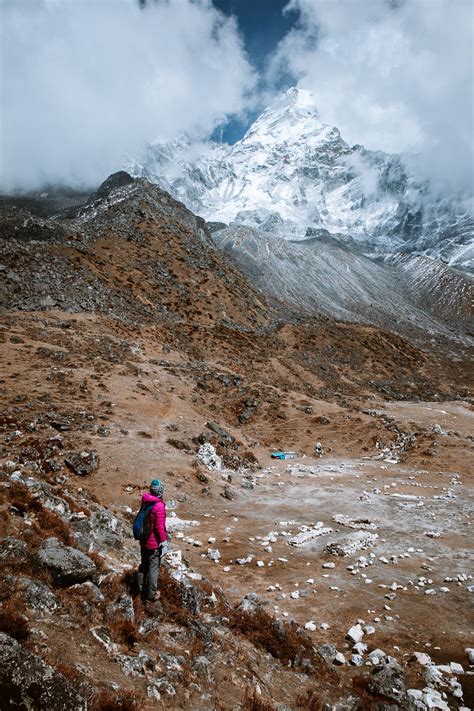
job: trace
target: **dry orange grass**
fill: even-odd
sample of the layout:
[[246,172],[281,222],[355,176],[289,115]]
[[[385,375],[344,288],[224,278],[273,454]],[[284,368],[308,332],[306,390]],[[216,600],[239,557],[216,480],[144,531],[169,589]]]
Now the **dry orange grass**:
[[14,638],[19,641],[24,641],[29,637],[30,633],[28,617],[26,615],[26,606],[24,602],[21,598],[14,594],[4,601],[0,610],[0,630],[6,634]]
[[96,693],[92,703],[92,711],[139,711],[144,705],[146,700],[142,693],[134,691],[128,691],[117,694],[109,689],[104,689]]
[[255,645],[260,647],[285,664],[291,663],[296,668],[304,669],[303,660],[308,660],[311,664],[316,665],[318,661],[314,652],[312,642],[295,623],[284,623],[276,620],[264,610],[258,610],[254,612],[245,612],[235,609],[230,614],[230,628],[240,632]]

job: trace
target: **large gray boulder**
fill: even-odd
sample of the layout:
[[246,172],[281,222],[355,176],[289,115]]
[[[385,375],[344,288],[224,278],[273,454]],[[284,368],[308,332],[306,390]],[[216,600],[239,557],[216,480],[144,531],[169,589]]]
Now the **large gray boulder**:
[[14,639],[0,632],[0,690],[1,708],[14,708],[35,711],[50,709],[56,711],[87,711],[88,703],[67,679],[48,665],[39,657],[26,650]]
[[70,585],[85,581],[96,573],[96,565],[90,558],[80,551],[72,547],[66,546],[58,541],[56,538],[48,538],[43,543],[37,554],[37,558],[39,563],[47,568],[51,571],[56,583],[63,585]]

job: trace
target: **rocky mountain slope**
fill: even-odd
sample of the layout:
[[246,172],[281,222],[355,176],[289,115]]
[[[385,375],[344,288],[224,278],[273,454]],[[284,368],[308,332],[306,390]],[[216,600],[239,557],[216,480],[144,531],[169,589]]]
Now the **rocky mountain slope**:
[[269,232],[282,239],[303,239],[328,235],[359,244],[364,253],[414,252],[441,259],[449,265],[472,270],[474,221],[471,195],[438,196],[427,182],[420,182],[411,174],[404,157],[366,150],[362,145],[348,146],[336,128],[323,124],[319,118],[314,95],[304,90],[290,89],[266,109],[250,128],[242,140],[232,146],[209,143],[198,148],[186,138],[170,143],[154,142],[143,157],[128,166],[132,172],[158,183],[195,212],[209,221],[241,224]]
[[[81,205],[60,204],[60,213],[35,215],[9,201],[0,213],[1,380],[0,517],[0,692],[10,705],[71,710],[178,708],[255,710],[335,708],[378,710],[389,707],[427,709],[434,700],[456,709],[469,701],[470,677],[459,673],[459,662],[466,667],[468,574],[462,573],[468,529],[465,465],[472,443],[469,427],[470,354],[467,346],[437,332],[415,342],[376,326],[312,315],[262,293],[214,242],[206,224],[157,186],[122,173],[112,176]],[[164,479],[166,499],[176,499],[177,511],[169,510],[172,553],[161,571],[159,604],[145,609],[133,584],[138,552],[130,531],[140,492],[154,475]],[[336,547],[359,538],[364,525],[379,526],[373,556],[350,552],[345,559],[316,548],[293,548],[286,538],[313,535],[321,516]],[[277,446],[299,451],[295,470],[273,467],[269,452]],[[442,544],[423,534],[442,524],[444,507],[448,513]],[[432,645],[429,665],[419,662],[420,640]],[[425,597],[422,575],[431,576],[438,593]],[[444,594],[440,555],[453,592]],[[327,520],[334,504],[342,525]],[[368,645],[354,652],[354,635]],[[427,618],[437,622],[427,633]]]
[[249,227],[235,226],[223,228],[218,224],[212,227],[213,238],[217,245],[232,257],[252,283],[274,299],[291,304],[302,312],[319,313],[340,319],[371,323],[413,337],[436,333],[469,341],[467,334],[472,333],[472,303],[474,292],[472,280],[464,274],[428,257],[409,255],[387,255],[381,260],[375,261],[367,257],[355,246],[331,237],[321,237],[297,241],[283,240]]
[[[204,222],[156,186],[144,180],[132,180],[123,172],[111,177],[84,205],[47,219],[36,217],[15,208],[5,208],[2,217],[1,268],[3,272],[1,299],[4,308],[25,311],[59,309],[72,313],[91,312],[135,326],[154,328],[169,345],[176,345],[206,362],[213,361],[213,348],[228,343],[228,353],[220,353],[220,361],[228,366],[244,368],[254,376],[271,382],[272,376],[264,356],[255,356],[261,351],[292,362],[304,355],[310,371],[331,388],[335,363],[323,355],[327,342],[333,340],[344,344],[351,381],[363,382],[359,366],[365,350],[364,342],[354,345],[350,335],[358,330],[357,324],[341,323],[293,310],[291,292],[280,291],[280,300],[270,305],[263,294],[215,244]],[[424,335],[431,352],[425,368],[411,369],[413,346],[387,331],[381,337],[379,328],[367,326],[361,329],[380,350],[380,378],[390,362],[395,366],[393,344],[398,342],[406,357],[396,360],[401,369],[393,372],[392,382],[401,384],[411,381],[414,389],[451,387],[451,371],[445,357],[452,345],[443,333],[434,334],[437,348],[433,350],[429,332]],[[368,299],[380,298],[371,308],[385,309],[380,293],[385,297],[393,287],[393,281],[380,286],[381,271],[375,272],[368,287],[353,278],[347,279],[351,292],[345,305],[340,284],[339,259],[344,249],[336,244],[337,258],[333,258],[334,284],[328,279],[327,262],[318,268],[324,275],[324,289],[315,287],[314,303],[331,304],[340,291],[340,316],[348,316],[363,292],[368,313]],[[286,339],[289,333],[301,342],[300,354],[287,351]],[[387,306],[383,314],[387,324],[401,313],[395,297],[393,311]],[[431,320],[428,312],[422,314],[412,307],[413,318]],[[293,277],[295,282],[300,278],[297,259],[292,257],[296,267]],[[360,271],[366,273],[366,260],[360,256]],[[306,242],[299,250],[311,251],[311,242]],[[425,357],[420,350],[415,358],[424,363]],[[326,362],[328,366],[324,375],[320,366]]]

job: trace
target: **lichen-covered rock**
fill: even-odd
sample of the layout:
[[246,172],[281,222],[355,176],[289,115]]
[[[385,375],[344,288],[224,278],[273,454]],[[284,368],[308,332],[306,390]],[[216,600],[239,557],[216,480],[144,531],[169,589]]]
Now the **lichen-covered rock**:
[[25,576],[18,577],[12,576],[6,576],[5,581],[10,589],[15,590],[21,593],[26,603],[29,608],[43,612],[52,612],[59,607],[58,600],[46,584],[41,581],[32,579]]
[[201,607],[201,594],[198,588],[194,586],[191,580],[183,575],[180,571],[172,571],[171,576],[177,581],[178,585],[177,592],[179,596],[180,604],[195,615],[199,615]]
[[325,661],[329,662],[333,661],[337,653],[337,649],[335,645],[331,643],[324,643],[317,648],[318,653]]
[[93,512],[89,518],[82,518],[71,521],[71,528],[73,529],[77,546],[82,550],[88,552],[95,550],[101,550],[106,546],[117,550],[122,548],[123,542],[124,528],[118,518],[103,508],[97,505],[97,510]]
[[133,656],[124,654],[116,654],[115,659],[120,665],[123,671],[126,676],[136,676],[145,675],[147,671],[154,671],[155,667],[155,663],[152,657],[143,650],[141,650],[137,656]]
[[350,695],[346,698],[340,700],[333,704],[331,703],[325,703],[323,707],[322,706],[322,711],[356,711],[361,708],[360,705],[360,699],[354,696]]
[[91,451],[71,452],[64,460],[67,467],[73,471],[76,474],[80,476],[87,476],[97,469],[99,464],[99,459],[96,451],[92,450]]
[[134,622],[135,620],[135,612],[132,597],[128,593],[124,593],[114,602],[110,604],[107,608],[108,615],[111,617],[118,617]]
[[86,582],[76,584],[70,587],[70,590],[84,591],[93,600],[95,604],[100,604],[104,602],[105,598],[100,589],[100,588],[91,581],[84,581]]
[[237,610],[241,612],[254,613],[262,609],[263,603],[259,595],[255,592],[251,592],[246,594],[239,604]]
[[206,656],[202,655],[195,658],[193,665],[196,672],[200,678],[204,679],[207,683],[211,683],[213,680],[212,668],[211,664],[209,660]]
[[28,545],[25,542],[10,536],[0,539],[0,560],[5,563],[13,563],[18,564],[26,562],[29,557]]
[[163,678],[155,679],[154,681],[156,688],[161,692],[163,692],[170,696],[176,696],[176,690],[174,686],[170,683],[166,677],[161,677]]
[[38,562],[49,569],[52,573],[56,582],[62,585],[69,585],[81,582],[93,576],[96,572],[96,567],[94,562],[90,558],[80,551],[72,547],[64,545],[55,538],[49,538],[44,541],[37,554]]
[[2,708],[32,709],[30,710],[53,709],[57,711],[87,711],[88,703],[77,691],[69,681],[38,657],[25,649],[15,640],[4,633],[0,633],[0,695]]

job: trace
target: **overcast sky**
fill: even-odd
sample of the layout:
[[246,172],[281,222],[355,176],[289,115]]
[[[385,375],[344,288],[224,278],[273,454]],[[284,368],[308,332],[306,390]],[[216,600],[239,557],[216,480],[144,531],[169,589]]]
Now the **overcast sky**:
[[172,138],[186,131],[200,141],[221,132],[227,140],[236,140],[272,95],[293,84],[313,90],[322,119],[339,127],[345,140],[388,151],[418,153],[423,171],[448,187],[468,189],[473,163],[473,0],[290,0],[160,0],[147,0],[144,9],[137,0],[1,0],[1,127],[0,183],[3,190],[57,183],[95,185],[154,138]]

